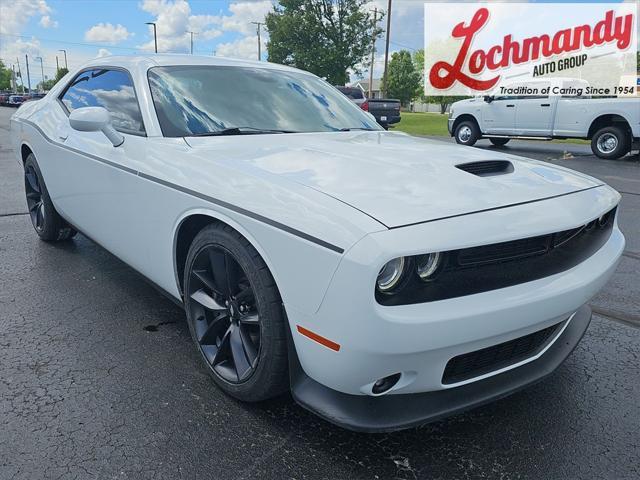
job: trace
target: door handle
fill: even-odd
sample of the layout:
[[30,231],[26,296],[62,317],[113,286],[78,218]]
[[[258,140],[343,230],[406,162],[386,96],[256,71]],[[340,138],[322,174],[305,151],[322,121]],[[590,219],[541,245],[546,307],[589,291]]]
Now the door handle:
[[546,107],[550,107],[550,104],[548,103],[544,103],[546,104],[542,104],[539,106]]
[[508,108],[512,108],[516,106],[513,104],[507,104],[506,107]]

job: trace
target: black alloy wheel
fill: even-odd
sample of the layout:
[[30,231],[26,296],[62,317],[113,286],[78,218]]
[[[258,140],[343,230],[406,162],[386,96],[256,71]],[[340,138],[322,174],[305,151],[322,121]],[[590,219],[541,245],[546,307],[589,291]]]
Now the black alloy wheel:
[[38,164],[32,152],[27,156],[24,166],[24,180],[27,205],[31,221],[36,232],[43,241],[54,242],[67,240],[75,236],[77,232],[58,214],[49,195],[47,188]]
[[38,176],[33,165],[26,165],[24,176],[25,178],[25,189],[28,209],[31,220],[36,232],[41,233],[44,229],[46,212],[42,194],[42,190],[38,178]]
[[254,291],[244,271],[232,254],[223,247],[210,245],[201,249],[195,257],[190,275],[188,296],[193,300],[189,302],[190,316],[193,320],[194,333],[202,354],[215,373],[225,381],[234,384],[243,382],[250,378],[257,366],[261,345],[260,313],[257,306]]

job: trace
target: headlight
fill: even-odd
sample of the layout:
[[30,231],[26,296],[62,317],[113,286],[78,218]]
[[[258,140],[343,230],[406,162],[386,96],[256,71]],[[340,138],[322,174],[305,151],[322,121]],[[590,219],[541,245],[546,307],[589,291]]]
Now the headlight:
[[377,287],[380,292],[388,293],[396,287],[400,281],[403,275],[405,266],[405,257],[400,257],[392,260],[385,264],[378,274],[377,281]]
[[417,271],[418,275],[423,281],[427,281],[431,280],[433,276],[438,270],[440,266],[441,262],[441,255],[438,251],[437,253],[432,253],[418,257],[416,264]]

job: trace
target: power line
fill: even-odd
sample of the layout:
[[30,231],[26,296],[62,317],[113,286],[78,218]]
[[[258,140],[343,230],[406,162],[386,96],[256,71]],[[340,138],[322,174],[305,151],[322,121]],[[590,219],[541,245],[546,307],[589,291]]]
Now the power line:
[[80,46],[92,47],[96,48],[115,49],[136,51],[140,51],[142,49],[131,47],[125,47],[119,46],[90,43],[74,42],[58,40],[53,39],[41,38],[36,35],[21,35],[1,33],[0,36],[4,36],[17,38],[30,39],[35,38],[37,41],[42,42],[59,43]]

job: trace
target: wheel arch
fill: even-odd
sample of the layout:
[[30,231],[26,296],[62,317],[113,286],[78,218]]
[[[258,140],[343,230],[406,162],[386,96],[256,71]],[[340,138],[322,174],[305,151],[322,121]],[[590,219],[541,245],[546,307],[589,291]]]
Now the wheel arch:
[[189,248],[197,234],[205,227],[212,224],[221,224],[229,226],[249,242],[256,250],[264,261],[273,277],[281,296],[283,296],[277,274],[271,261],[262,247],[255,237],[245,228],[231,218],[221,213],[205,209],[196,209],[184,213],[178,220],[174,229],[173,244],[173,261],[174,273],[177,286],[181,299],[183,295],[184,271],[186,264],[186,259]]
[[609,126],[621,126],[630,136],[632,131],[630,124],[627,118],[622,115],[618,113],[614,113],[610,114],[604,114],[600,115],[593,120],[590,125],[588,130],[587,137],[589,139],[593,138],[593,136],[596,132],[602,128]]
[[455,136],[455,132],[458,127],[462,122],[467,121],[471,121],[475,123],[478,128],[478,131],[482,134],[479,123],[477,119],[474,115],[469,113],[465,113],[458,116],[454,121],[452,128],[451,136]]
[[34,154],[34,151],[32,147],[25,141],[21,142],[20,153],[20,154],[23,166],[24,165],[29,154]]

